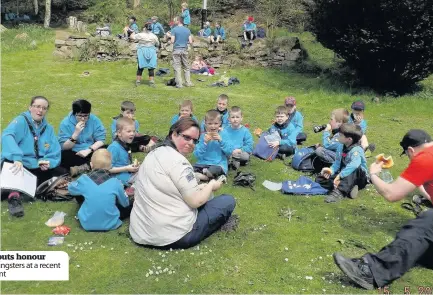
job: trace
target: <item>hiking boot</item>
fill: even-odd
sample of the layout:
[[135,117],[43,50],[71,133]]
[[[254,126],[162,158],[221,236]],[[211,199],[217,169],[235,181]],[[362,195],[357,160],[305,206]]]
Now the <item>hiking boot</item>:
[[141,83],[140,79],[139,81],[138,79],[135,83],[135,86],[138,87]]
[[189,83],[185,84],[185,87],[194,87],[194,84],[192,83]]
[[349,259],[345,257],[338,253],[333,254],[334,261],[341,270],[344,273],[355,283],[365,289],[370,290],[375,289],[374,283],[374,279],[370,268],[364,258],[356,259]]
[[432,207],[432,204],[428,199],[421,195],[414,195],[412,198],[412,202],[416,204],[421,206],[421,205],[429,207]]
[[238,226],[239,222],[239,216],[235,214],[232,214],[228,219],[224,225],[220,228],[221,231],[225,231],[228,232],[236,230]]
[[253,44],[253,42],[249,42],[248,46],[251,47]]
[[286,157],[286,154],[278,153],[277,155],[277,159],[278,158],[282,160],[285,161]]
[[8,206],[9,212],[12,216],[19,217],[23,217],[24,215],[24,210],[19,192],[11,192],[8,197]]
[[352,189],[350,193],[350,198],[353,199],[357,198],[359,190],[359,189],[358,185],[355,185]]
[[340,191],[336,189],[335,188],[325,199],[325,203],[334,203],[338,202],[344,198],[344,197]]
[[87,164],[82,164],[84,165],[70,167],[70,173],[71,177],[73,177],[86,172],[89,171],[90,171],[90,166]]

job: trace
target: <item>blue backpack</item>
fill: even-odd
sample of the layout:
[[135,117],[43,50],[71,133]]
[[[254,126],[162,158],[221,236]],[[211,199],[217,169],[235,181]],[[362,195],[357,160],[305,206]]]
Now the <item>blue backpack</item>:
[[263,159],[267,161],[273,161],[277,155],[278,151],[278,147],[274,148],[270,147],[267,141],[266,142],[265,136],[269,133],[265,132],[261,134],[259,141],[255,147],[252,154],[259,158]]
[[309,178],[305,176],[301,176],[295,181],[284,181],[282,184],[282,189],[281,189],[284,194],[309,195],[326,195],[328,192],[328,190],[320,186],[320,185]]
[[322,168],[331,166],[331,163],[327,163],[325,162],[315,154],[315,149],[314,145],[309,147],[305,147],[298,150],[295,153],[291,163],[292,168],[298,171],[315,173],[319,173],[322,169]]

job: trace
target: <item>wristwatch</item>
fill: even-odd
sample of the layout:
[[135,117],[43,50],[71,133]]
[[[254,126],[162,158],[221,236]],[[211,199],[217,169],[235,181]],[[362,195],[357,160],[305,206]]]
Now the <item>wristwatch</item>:
[[78,141],[71,136],[69,139],[71,142],[75,143]]

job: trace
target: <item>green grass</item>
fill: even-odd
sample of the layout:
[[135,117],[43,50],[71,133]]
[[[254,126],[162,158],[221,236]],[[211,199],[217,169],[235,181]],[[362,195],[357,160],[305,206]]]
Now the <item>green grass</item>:
[[[254,172],[257,176],[256,191],[232,186],[230,182],[220,192],[235,195],[237,202],[236,212],[240,217],[240,226],[235,233],[217,233],[200,244],[200,248],[165,253],[136,246],[127,237],[128,221],[118,230],[106,233],[84,232],[74,218],[78,208],[75,203],[51,203],[37,202],[25,205],[25,217],[20,219],[11,218],[3,201],[1,210],[2,250],[64,250],[70,255],[70,280],[66,282],[2,282],[2,293],[303,293],[376,293],[377,291],[366,292],[351,285],[334,264],[331,255],[338,251],[350,256],[360,256],[366,251],[353,246],[350,240],[361,241],[369,251],[377,251],[392,240],[398,229],[413,216],[396,204],[389,204],[370,187],[360,193],[357,200],[346,200],[334,205],[323,204],[323,196],[307,197],[286,195],[268,191],[260,185],[264,180],[279,181],[297,178],[300,174],[279,161],[268,163],[254,159],[245,170]],[[240,105],[244,113],[244,123],[249,123],[252,129],[269,127],[275,109],[287,95],[295,96],[305,117],[305,129],[309,136],[307,144],[320,143],[320,135],[311,131],[314,125],[327,122],[331,109],[339,107],[349,107],[353,99],[362,98],[367,102],[366,117],[369,123],[368,138],[377,144],[377,153],[385,152],[394,156],[396,166],[391,170],[395,178],[408,165],[408,159],[400,155],[399,140],[409,128],[422,128],[433,134],[431,118],[433,83],[431,77],[423,82],[424,90],[416,95],[396,98],[385,97],[378,105],[369,102],[374,93],[357,90],[358,95],[352,95],[354,90],[328,78],[261,68],[227,69],[227,75],[238,77],[242,84],[222,89],[206,87],[218,77],[206,78],[206,83],[194,81],[196,87],[179,90],[162,85],[165,78],[156,78],[157,87],[153,89],[146,86],[134,87],[136,64],[123,62],[107,63],[83,63],[53,60],[53,44],[47,43],[32,51],[2,52],[2,129],[16,116],[27,108],[31,95],[45,95],[51,102],[48,120],[57,130],[61,120],[70,110],[72,101],[77,98],[85,98],[92,102],[94,112],[108,127],[112,117],[118,114],[121,101],[130,100],[137,104],[137,116],[143,131],[164,136],[167,132],[171,116],[177,112],[177,104],[184,99],[192,99],[197,117],[202,118],[205,111],[213,107],[219,94],[228,93],[231,105]],[[72,228],[63,246],[49,247],[45,245],[52,232],[44,223],[57,209],[67,213],[65,224]],[[391,293],[403,293],[405,286],[431,286],[431,271],[416,267],[390,287]],[[312,59],[323,59],[324,63],[332,64],[332,57],[306,34],[306,43]],[[175,274],[145,276],[148,270],[158,266],[175,270]],[[296,211],[291,221],[278,215],[286,207]],[[90,77],[79,76],[84,71],[90,71]],[[307,280],[305,276],[312,276],[314,280]]]

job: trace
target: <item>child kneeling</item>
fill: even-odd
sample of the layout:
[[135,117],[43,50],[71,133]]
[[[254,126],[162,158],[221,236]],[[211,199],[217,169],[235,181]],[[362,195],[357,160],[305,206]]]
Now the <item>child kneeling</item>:
[[331,168],[323,168],[320,175],[316,178],[316,182],[320,184],[324,188],[332,192],[325,198],[325,203],[334,203],[339,201],[345,197],[356,198],[358,191],[364,188],[368,182],[368,173],[366,159],[364,153],[364,151],[359,142],[362,136],[362,131],[360,127],[353,124],[346,123],[340,126],[340,133],[339,140],[342,144],[337,148],[336,159]]
[[[84,200],[79,210],[77,215],[81,225],[86,231],[106,231],[116,229],[121,226],[122,222],[119,218],[130,216],[126,212],[121,212],[126,216],[122,216],[116,204],[116,201],[122,208],[128,208],[129,204],[129,200],[124,190],[122,183],[116,178],[112,178],[108,171],[111,167],[111,155],[109,151],[105,149],[99,149],[92,154],[90,165],[93,170],[88,174],[83,174],[75,181],[71,182],[68,186],[68,190],[71,195],[83,198]],[[78,197],[76,201],[80,202]]]

